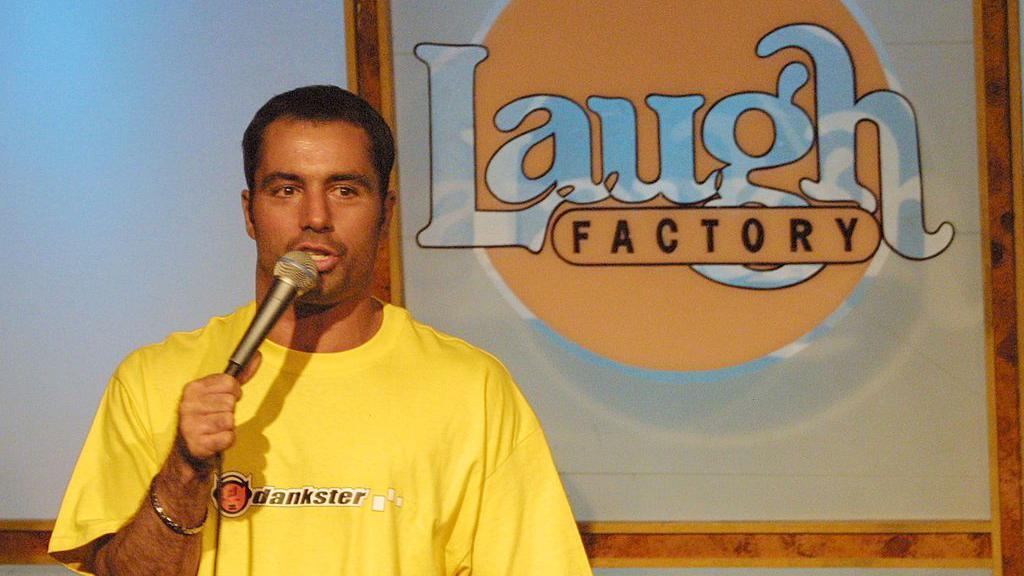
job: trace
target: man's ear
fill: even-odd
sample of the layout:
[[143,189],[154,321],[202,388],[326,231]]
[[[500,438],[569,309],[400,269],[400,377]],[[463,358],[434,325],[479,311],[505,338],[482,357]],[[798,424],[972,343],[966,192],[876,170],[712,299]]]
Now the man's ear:
[[389,229],[397,199],[395,192],[393,190],[389,190],[383,200],[382,211],[380,221],[380,231],[382,235],[386,234]]
[[242,207],[246,230],[249,237],[255,239],[255,232],[253,223],[252,196],[251,192],[247,189],[246,189],[241,192]]

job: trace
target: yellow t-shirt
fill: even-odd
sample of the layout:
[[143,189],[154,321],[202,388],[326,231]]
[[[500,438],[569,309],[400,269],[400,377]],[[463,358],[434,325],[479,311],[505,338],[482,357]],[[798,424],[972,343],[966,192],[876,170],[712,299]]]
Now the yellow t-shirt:
[[[218,539],[213,498],[203,534],[202,576],[213,574],[214,549],[219,546],[217,575],[335,574],[340,575],[563,575],[592,574],[540,425],[504,367],[490,355],[412,320],[405,310],[387,304],[381,329],[369,342],[353,350],[327,354],[303,354],[266,341],[261,347],[263,362],[236,407],[236,444],[225,453],[223,471],[231,483]],[[256,311],[252,303],[193,332],[172,335],[165,342],[137,350],[122,363],[111,380],[73,474],[50,543],[50,552],[76,571],[96,538],[117,531],[145,504],[148,486],[169,452],[175,436],[177,406],[183,386],[193,379],[220,371]]]

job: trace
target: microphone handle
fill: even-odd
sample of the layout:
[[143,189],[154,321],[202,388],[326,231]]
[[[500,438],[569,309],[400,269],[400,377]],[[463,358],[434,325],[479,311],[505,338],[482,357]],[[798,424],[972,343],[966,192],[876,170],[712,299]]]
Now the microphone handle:
[[254,354],[270,330],[297,294],[297,287],[283,278],[275,278],[274,282],[242,339],[231,356],[224,373],[234,377],[238,375]]

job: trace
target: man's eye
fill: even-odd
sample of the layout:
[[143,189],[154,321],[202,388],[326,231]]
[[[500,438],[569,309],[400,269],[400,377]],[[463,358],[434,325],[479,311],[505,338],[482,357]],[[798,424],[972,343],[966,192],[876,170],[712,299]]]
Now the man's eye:
[[339,186],[334,189],[334,194],[340,197],[349,197],[357,195],[357,191],[353,188],[348,186]]
[[280,197],[288,197],[293,195],[297,192],[297,188],[294,186],[283,186],[275,188],[271,191],[273,196]]

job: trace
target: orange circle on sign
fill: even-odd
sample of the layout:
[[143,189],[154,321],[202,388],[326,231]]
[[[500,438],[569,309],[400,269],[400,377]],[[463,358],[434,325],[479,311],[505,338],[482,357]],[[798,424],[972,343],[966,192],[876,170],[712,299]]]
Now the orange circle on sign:
[[[695,119],[696,180],[701,181],[724,164],[705,151],[699,134],[706,112],[723,97],[742,92],[777,93],[780,70],[791,61],[803,62],[812,78],[797,94],[795,101],[814,121],[814,66],[808,54],[792,47],[765,59],[755,55],[756,43],[775,28],[795,23],[814,23],[829,30],[847,44],[856,74],[858,95],[887,87],[884,70],[867,34],[840,0],[732,0],[616,2],[609,1],[510,0],[484,39],[490,55],[477,69],[475,112],[478,209],[522,209],[506,205],[489,193],[484,177],[488,162],[502,143],[547,121],[542,113],[533,114],[513,133],[502,133],[492,125],[496,112],[514,99],[537,94],[554,94],[569,98],[585,109],[588,95],[627,98],[637,111],[638,173],[642,180],[653,181],[659,173],[657,117],[644,103],[649,94],[701,95],[706,99]],[[808,334],[840,307],[860,281],[871,262],[829,266],[797,286],[768,290],[737,288],[710,281],[687,266],[574,266],[558,258],[551,246],[551,223],[563,212],[577,206],[565,202],[551,218],[544,248],[538,255],[521,248],[490,248],[485,253],[510,292],[551,330],[588,351],[621,364],[657,371],[716,371],[750,362],[779,350]],[[758,184],[798,194],[801,178],[818,178],[817,148],[793,164],[752,172],[749,178]],[[878,139],[868,130],[859,130],[856,163],[859,183],[878,194]],[[769,148],[776,127],[754,115],[738,124],[737,140],[752,151]],[[523,168],[528,175],[543,173],[551,164],[552,147],[546,141],[530,152]],[[601,181],[600,119],[590,111],[594,182]],[[586,207],[628,207],[612,198]],[[670,205],[662,199],[652,205]]]

